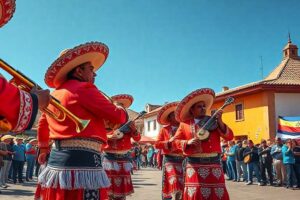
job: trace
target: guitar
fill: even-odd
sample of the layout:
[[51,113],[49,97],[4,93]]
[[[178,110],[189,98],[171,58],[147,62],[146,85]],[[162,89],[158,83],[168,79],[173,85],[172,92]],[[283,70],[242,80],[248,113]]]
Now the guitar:
[[206,140],[208,139],[210,135],[210,131],[215,129],[217,128],[216,117],[217,113],[224,109],[227,106],[233,103],[234,102],[234,98],[232,97],[228,97],[225,101],[223,105],[210,117],[206,118],[207,121],[204,124],[199,130],[196,134],[196,138],[197,136],[202,142],[202,140]]

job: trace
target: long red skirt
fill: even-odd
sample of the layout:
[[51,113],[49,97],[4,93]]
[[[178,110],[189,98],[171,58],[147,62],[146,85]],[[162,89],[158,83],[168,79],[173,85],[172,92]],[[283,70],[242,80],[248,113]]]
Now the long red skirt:
[[[183,189],[183,168],[182,166],[183,158],[178,157],[164,156],[163,174],[162,193],[164,199],[167,198],[172,198],[172,195],[174,195],[178,193],[182,195]],[[172,159],[167,159],[170,158]]]
[[182,198],[185,200],[229,200],[229,195],[226,188],[225,183],[224,174],[220,164],[197,164],[187,163],[185,173],[184,197]]
[[132,194],[134,191],[130,172],[131,174],[132,165],[130,162],[126,161],[121,161],[117,160],[111,161],[113,160],[104,159],[103,164],[103,166],[108,177],[110,181],[111,185],[107,190],[107,193],[109,197],[118,198],[124,198],[128,195]]

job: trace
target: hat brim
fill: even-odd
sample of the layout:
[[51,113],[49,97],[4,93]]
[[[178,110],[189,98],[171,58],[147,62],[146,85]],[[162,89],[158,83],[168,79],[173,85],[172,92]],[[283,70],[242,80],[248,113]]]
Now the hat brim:
[[120,95],[115,95],[110,98],[114,101],[112,102],[116,102],[122,104],[124,108],[129,108],[132,104],[134,99],[131,95],[125,94],[118,94]]
[[157,116],[157,120],[159,124],[164,125],[169,125],[170,123],[169,118],[168,120],[168,116],[173,112],[175,112],[176,109],[179,103],[180,102],[171,102],[173,103],[169,103],[163,106],[160,110]]
[[1,137],[1,140],[2,142],[9,139],[13,139],[16,137],[9,135],[3,135],[5,136]]
[[66,81],[67,75],[73,69],[81,64],[88,62],[94,67],[94,71],[96,71],[103,65],[106,60],[108,56],[109,51],[108,47],[104,44],[99,42],[91,42],[89,43],[83,44],[73,48],[67,51],[56,60],[52,64],[48,69],[45,75],[45,82],[48,86],[52,88],[56,88]]
[[12,18],[15,11],[15,5],[16,7],[15,0],[0,0],[0,27],[4,26],[8,21]]
[[192,118],[193,117],[190,112],[190,108],[196,103],[201,101],[205,102],[207,112],[209,111],[212,105],[215,98],[215,94],[213,90],[209,88],[203,88],[194,91],[187,95],[179,104],[175,112],[176,121],[183,122]]

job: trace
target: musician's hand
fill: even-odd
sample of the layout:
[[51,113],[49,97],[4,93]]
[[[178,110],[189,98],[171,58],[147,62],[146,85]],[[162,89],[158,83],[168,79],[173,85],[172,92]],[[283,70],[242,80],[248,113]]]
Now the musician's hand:
[[217,112],[215,117],[216,117],[218,125],[219,125],[219,127],[222,131],[223,132],[227,131],[226,130],[226,126],[222,120],[222,118],[223,110],[221,110]]
[[189,140],[188,139],[187,145],[195,145],[196,146],[201,145],[201,140],[197,139],[199,138],[194,138]]
[[48,104],[49,106],[50,98],[51,98],[50,95],[50,91],[48,89],[44,90],[38,90],[34,87],[31,91],[31,93],[35,94],[36,95],[38,99],[38,103],[39,109],[42,109],[47,108]]
[[38,162],[41,166],[42,165],[46,162],[47,153],[40,153],[39,157],[38,158]]

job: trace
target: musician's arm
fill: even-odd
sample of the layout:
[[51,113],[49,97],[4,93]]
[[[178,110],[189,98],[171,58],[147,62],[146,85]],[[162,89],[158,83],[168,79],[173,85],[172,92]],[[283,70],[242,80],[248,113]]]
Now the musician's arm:
[[229,141],[233,139],[234,135],[232,130],[226,125],[224,123],[225,127],[225,130],[221,130],[220,128],[217,129],[220,135],[220,137],[222,137],[224,139]]
[[38,146],[40,149],[44,149],[44,148],[48,149],[49,147],[49,134],[50,132],[47,120],[45,113],[42,113],[42,114],[39,120],[37,132]]
[[165,129],[163,129],[165,128],[161,129],[157,137],[157,139],[154,146],[155,146],[156,149],[162,149],[167,150],[169,149],[171,144],[170,145],[169,141],[165,140],[164,133],[165,133]]
[[80,94],[79,99],[80,103],[84,108],[88,110],[96,116],[101,118],[106,119],[113,123],[119,124],[123,124],[124,123],[128,120],[128,116],[127,113],[124,108],[118,107],[116,106],[100,93],[98,89],[92,84],[91,84],[86,83],[86,87],[80,88],[78,94]]
[[36,115],[38,111],[38,100],[36,95],[28,93],[19,89],[6,81],[3,77],[0,77],[0,97],[1,101],[0,110],[0,116],[2,116],[12,125],[13,129],[12,131],[17,133],[31,128],[35,120]]
[[188,139],[190,138],[187,138],[185,132],[184,123],[180,123],[180,124],[173,138],[172,147],[172,149],[177,150],[177,149],[182,150],[184,154],[188,155],[192,153],[193,151],[193,150],[192,146],[188,145]]

